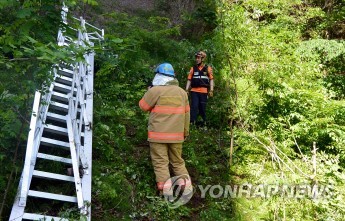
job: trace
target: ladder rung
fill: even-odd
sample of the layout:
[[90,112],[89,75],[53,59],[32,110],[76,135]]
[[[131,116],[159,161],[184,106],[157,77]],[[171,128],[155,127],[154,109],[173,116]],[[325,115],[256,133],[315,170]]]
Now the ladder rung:
[[[46,131],[57,134],[62,135],[67,135],[68,133],[68,129],[66,128],[61,127],[50,124],[46,124],[44,127],[45,131]],[[81,136],[83,137],[84,136],[84,132],[81,132]],[[79,122],[79,120],[76,121]]]
[[77,203],[77,197],[68,196],[66,195],[56,194],[45,192],[30,190],[29,189],[28,195],[34,197],[49,199],[57,200],[62,201],[68,202]]
[[47,154],[42,153],[38,153],[37,156],[37,158],[41,158],[42,159],[56,161],[68,164],[72,164],[72,160],[68,158],[61,157]]
[[65,181],[72,182],[74,182],[74,177],[65,175],[58,174],[41,171],[35,170],[33,172],[33,176],[42,178],[53,179]]
[[68,102],[68,95],[54,91],[52,93],[52,99],[57,100],[63,102]]
[[68,112],[68,105],[53,101],[50,103],[50,108],[54,109],[55,110],[63,111]]
[[58,76],[55,80],[55,82],[61,83],[67,85],[67,86],[71,86],[72,84],[73,79],[69,77],[63,76]]
[[66,120],[66,116],[65,115],[61,115],[49,112],[47,114],[47,118],[53,120],[60,122],[64,122],[65,124]]
[[[68,74],[72,75],[74,74],[73,70],[70,70],[66,68],[62,68],[62,69],[57,70],[60,72],[70,73]],[[73,69],[72,65],[71,68]]]
[[[69,106],[65,104],[60,103],[55,101],[53,101],[50,103],[50,107],[51,109],[61,111],[68,112],[68,110]],[[81,110],[82,109],[78,108],[77,111],[80,112]]]
[[46,145],[49,146],[58,146],[69,149],[70,147],[69,143],[56,140],[44,137],[41,138],[41,143]]
[[[52,93],[52,98],[56,100],[64,102],[68,102],[69,98],[70,97],[66,94],[61,93],[54,91]],[[77,98],[73,97],[73,101],[74,100]]]
[[[71,92],[71,86],[69,86],[59,83],[55,82],[53,83],[54,85],[54,90],[57,91],[55,90],[62,91],[63,93],[67,93],[66,94]],[[77,88],[74,88],[75,93],[77,90]]]
[[45,131],[62,135],[66,135],[68,132],[67,128],[60,127],[50,124],[46,124],[44,127]]
[[[66,71],[58,70],[57,76],[65,76],[71,78],[73,77],[73,71],[72,70],[64,69]],[[73,68],[72,66],[71,68]]]
[[[55,121],[66,123],[66,115],[61,115],[49,112],[47,114],[47,118]],[[80,122],[78,118],[77,123],[79,123]],[[82,134],[83,136],[83,133]]]
[[47,220],[52,221],[50,220],[59,221],[68,221],[68,219],[57,217],[43,215],[39,214],[29,213],[23,213],[25,214],[21,217],[24,219],[33,220]]
[[[44,127],[45,130],[49,132],[58,134],[63,135],[67,135],[68,133],[68,129],[66,128],[61,127],[50,124],[46,124]],[[81,136],[84,136],[84,132],[81,132]],[[76,121],[79,122],[79,120]]]

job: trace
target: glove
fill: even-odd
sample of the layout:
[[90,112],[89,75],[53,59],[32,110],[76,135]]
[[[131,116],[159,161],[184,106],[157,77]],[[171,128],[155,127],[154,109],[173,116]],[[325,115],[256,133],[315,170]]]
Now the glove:
[[212,90],[208,92],[208,96],[211,97],[213,97],[213,90]]

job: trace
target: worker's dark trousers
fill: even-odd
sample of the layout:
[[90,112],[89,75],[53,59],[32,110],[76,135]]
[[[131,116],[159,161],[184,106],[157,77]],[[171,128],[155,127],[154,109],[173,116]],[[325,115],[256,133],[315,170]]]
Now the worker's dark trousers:
[[190,92],[191,96],[191,111],[190,116],[191,114],[191,118],[190,122],[193,124],[197,123],[197,118],[200,113],[201,118],[202,116],[203,122],[200,123],[203,125],[205,125],[206,121],[206,111],[207,97],[207,93],[203,93],[193,92],[192,91]]

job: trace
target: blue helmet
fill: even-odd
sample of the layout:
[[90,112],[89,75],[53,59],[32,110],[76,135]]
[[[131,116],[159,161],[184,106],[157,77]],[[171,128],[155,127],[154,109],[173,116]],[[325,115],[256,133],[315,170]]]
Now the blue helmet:
[[172,66],[170,63],[163,63],[159,65],[156,69],[155,73],[157,73],[168,76],[173,77],[175,76],[173,67]]

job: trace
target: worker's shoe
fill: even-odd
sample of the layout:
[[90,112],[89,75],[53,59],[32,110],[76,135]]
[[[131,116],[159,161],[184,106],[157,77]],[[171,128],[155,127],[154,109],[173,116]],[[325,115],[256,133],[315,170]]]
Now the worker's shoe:
[[172,186],[171,179],[169,179],[165,182],[157,182],[157,190],[158,190],[160,195],[163,196],[172,196],[173,194],[173,190]]

